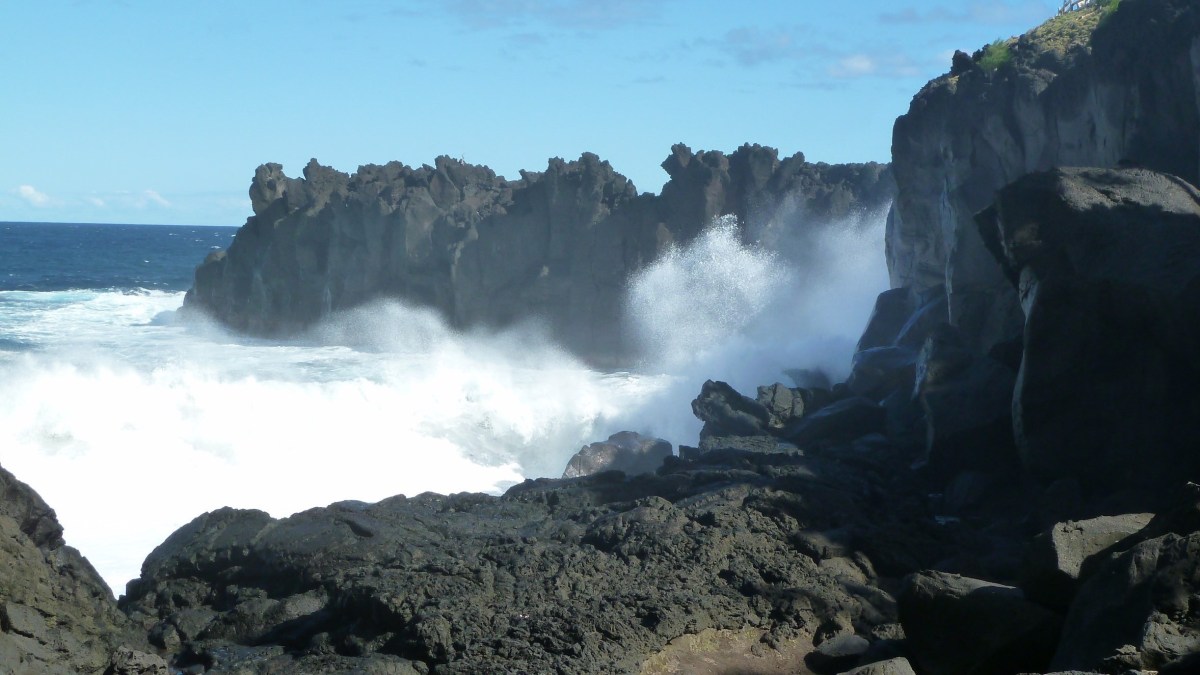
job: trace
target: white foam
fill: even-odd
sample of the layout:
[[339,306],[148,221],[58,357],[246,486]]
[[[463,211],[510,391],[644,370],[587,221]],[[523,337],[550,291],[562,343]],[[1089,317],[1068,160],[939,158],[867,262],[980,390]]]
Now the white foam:
[[325,342],[286,344],[237,339],[217,332],[151,324],[149,320],[181,298],[164,294],[131,296],[102,292],[69,299],[47,295],[48,304],[10,332],[38,341],[43,350],[0,359],[0,463],[34,488],[57,510],[69,543],[84,552],[115,589],[136,575],[143,557],[175,529],[204,511],[223,506],[261,509],[278,516],[344,499],[373,501],[397,494],[472,491],[496,492],[528,475],[559,475],[572,452],[604,433],[599,428],[640,392],[639,377],[596,374],[532,334],[457,336],[433,316],[394,304],[373,306],[340,317],[318,332]]
[[837,382],[847,376],[854,347],[867,321],[877,295],[888,287],[882,244],[886,210],[865,214],[836,223],[804,223],[804,216],[793,209],[780,209],[777,216],[781,221],[750,228],[751,233],[770,232],[771,248],[745,242],[733,216],[720,217],[688,247],[676,248],[638,274],[632,281],[627,309],[631,328],[649,356],[643,370],[659,374],[667,381],[619,421],[634,429],[666,438],[675,443],[694,443],[701,426],[688,405],[706,379],[724,380],[743,393],[754,397],[756,386],[776,382],[792,385],[784,370],[796,368],[821,368]]
[[346,499],[373,501],[397,494],[472,491],[497,492],[526,476],[557,476],[578,447],[623,429],[654,433],[677,443],[695,444],[699,426],[688,406],[705,378],[722,379],[748,394],[759,384],[785,379],[783,369],[818,365],[842,376],[876,293],[887,286],[879,226],[850,223],[821,228],[803,242],[803,262],[743,244],[732,221],[720,221],[691,246],[673,252],[638,276],[630,290],[631,315],[648,353],[640,374],[593,372],[527,327],[500,333],[455,334],[430,312],[384,302],[338,315],[302,340],[285,344],[230,336],[215,326],[174,324],[170,319],[183,294],[74,291],[55,293],[0,292],[0,338],[38,346],[34,352],[0,352],[0,464],[37,490],[58,513],[68,543],[80,549],[117,591],[136,575],[146,554],[177,528],[203,512],[222,506],[263,509],[276,517]]

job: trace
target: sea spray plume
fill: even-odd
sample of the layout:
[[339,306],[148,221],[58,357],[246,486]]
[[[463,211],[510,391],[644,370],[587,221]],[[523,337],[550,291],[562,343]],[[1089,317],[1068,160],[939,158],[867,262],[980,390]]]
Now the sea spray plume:
[[779,209],[776,217],[791,221],[772,225],[774,250],[743,242],[746,234],[731,216],[719,218],[688,246],[674,249],[631,279],[627,302],[627,322],[643,352],[642,372],[666,374],[666,383],[635,412],[621,417],[629,428],[660,436],[676,443],[695,443],[700,426],[687,405],[707,378],[723,380],[751,395],[759,384],[789,380],[784,371],[794,368],[819,368],[838,381],[847,376],[854,345],[866,322],[877,294],[888,287],[882,248],[885,209],[830,223],[804,223],[797,213]]
[[192,320],[164,326],[148,326],[151,318],[179,304],[181,293],[128,296],[115,291],[38,294],[43,306],[12,328],[12,334],[38,343],[39,350],[0,357],[0,463],[19,474],[52,501],[68,534],[116,590],[135,574],[145,554],[175,529],[202,512],[224,506],[261,509],[279,516],[345,499],[373,501],[401,493],[497,491],[528,476],[560,475],[570,456],[583,445],[612,433],[602,421],[634,406],[646,386],[644,377],[591,372],[527,326],[501,332],[456,333],[431,312],[397,303],[381,303],[338,315],[299,341],[279,341],[231,335],[218,326]]
[[770,251],[743,246],[736,216],[726,215],[718,218],[687,247],[672,246],[660,259],[634,276],[630,284],[629,308],[638,345],[645,360],[660,367],[670,368],[705,357],[712,350],[720,347],[730,335],[742,332],[771,302],[772,289],[791,285],[791,276]]

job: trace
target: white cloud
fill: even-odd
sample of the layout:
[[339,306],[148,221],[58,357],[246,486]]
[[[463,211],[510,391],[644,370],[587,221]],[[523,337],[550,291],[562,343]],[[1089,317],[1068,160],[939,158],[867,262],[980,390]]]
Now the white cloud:
[[101,198],[93,196],[90,196],[85,199],[94,206],[102,208],[106,206],[107,204],[105,200]]
[[170,207],[171,203],[160,195],[157,191],[148,189],[143,191],[142,195],[144,199],[143,204],[150,202],[166,208]]
[[845,78],[860,77],[875,73],[878,68],[876,61],[866,54],[855,54],[840,58],[830,69],[830,74],[835,77]]
[[15,193],[33,207],[44,207],[49,205],[51,200],[48,195],[39,191],[31,185],[25,184],[16,188]]

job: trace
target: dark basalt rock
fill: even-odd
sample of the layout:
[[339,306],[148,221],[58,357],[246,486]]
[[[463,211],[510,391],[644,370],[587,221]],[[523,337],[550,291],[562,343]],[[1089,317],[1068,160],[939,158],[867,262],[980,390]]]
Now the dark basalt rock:
[[1013,400],[1014,428],[1024,467],[1043,480],[1072,476],[1090,493],[1141,490],[1144,508],[1151,508],[1188,480],[1200,479],[1200,457],[1194,451],[1194,439],[1200,436],[1200,395],[1194,385],[1200,372],[1200,306],[1193,302],[1193,290],[1200,283],[1200,192],[1176,177],[1143,170],[1062,169],[1030,175],[999,191],[995,207],[979,214],[981,234],[1020,293],[1025,317],[1022,361]]
[[692,409],[695,416],[705,423],[701,433],[701,440],[713,436],[764,436],[771,420],[771,416],[766,406],[758,401],[742,395],[725,382],[709,380],[703,384],[700,394],[692,403]]
[[972,217],[991,203],[996,190],[1030,172],[1060,166],[1118,167],[1124,161],[1176,175],[1194,184],[1200,181],[1200,76],[1200,52],[1193,47],[1200,28],[1200,7],[1192,0],[1140,0],[1122,3],[1117,10],[1095,6],[1055,18],[1008,43],[1009,64],[990,72],[956,55],[948,73],[931,81],[915,95],[907,113],[896,120],[892,141],[893,165],[898,191],[888,223],[887,258],[893,286],[923,291],[945,284],[949,321],[963,330],[983,351],[1020,333],[1023,321],[1018,298],[985,248]]
[[148,666],[151,672],[165,664],[150,655],[145,639],[118,609],[109,589],[88,561],[63,541],[62,530],[53,511],[33,490],[0,467],[0,667],[7,672],[26,674],[64,674],[137,673],[135,662]]
[[[141,579],[132,584],[121,606],[151,634],[173,633],[174,667],[219,663],[213,672],[270,672],[255,663],[307,673],[337,662],[436,672],[629,672],[676,637],[708,629],[762,629],[768,641],[818,634],[827,626],[870,628],[895,623],[894,602],[877,584],[873,560],[923,551],[912,564],[927,564],[947,550],[932,526],[923,525],[918,496],[894,479],[899,473],[886,451],[855,455],[854,468],[835,457],[714,450],[692,461],[674,459],[653,475],[627,477],[614,471],[577,479],[525,481],[500,498],[481,495],[394,497],[375,504],[337,504],[277,520],[259,512],[224,509],[206,514],[174,534],[147,559]],[[839,546],[816,547],[801,543],[797,535],[837,527]],[[865,510],[860,495],[887,495],[889,507],[878,514]],[[903,542],[885,533],[904,531]]]
[[930,675],[974,675],[1028,672],[1042,672],[1049,661],[1058,638],[1061,618],[1052,612],[1026,600],[1019,589],[942,572],[922,572],[909,578],[898,597],[900,621],[920,672]]
[[672,445],[663,439],[644,437],[634,432],[624,431],[612,435],[605,441],[590,444],[584,447],[570,459],[562,478],[575,478],[594,474],[603,471],[621,471],[629,475],[652,473],[662,465],[664,459],[672,455]]
[[1124,542],[1128,548],[1132,536],[1144,529],[1151,519],[1152,514],[1125,514],[1117,516],[1102,516],[1081,521],[1069,521],[1056,524],[1050,530],[1039,535],[1032,541],[1027,556],[1025,574],[1021,586],[1029,598],[1046,606],[1065,613],[1080,583],[1086,581],[1085,565],[1120,547]]
[[990,358],[975,353],[958,330],[943,323],[927,340],[918,358],[916,368],[916,392],[924,410],[926,423],[926,467],[936,480],[943,483],[960,472],[977,471],[1008,477],[1015,475],[1018,468],[1018,459],[1012,432],[1013,424],[1011,411],[1015,374]]
[[1093,669],[1104,672],[1118,672],[1128,670],[1152,670],[1162,672],[1195,672],[1195,655],[1200,652],[1200,620],[1197,616],[1196,599],[1200,586],[1200,532],[1183,537],[1173,534],[1143,542],[1107,562],[1080,589],[1065,622],[1061,643],[1053,660],[1053,667],[1061,669]]
[[689,241],[717,216],[733,214],[747,227],[747,241],[805,240],[805,229],[887,205],[894,189],[886,165],[834,165],[807,163],[801,153],[781,161],[774,149],[745,144],[732,154],[698,152],[677,144],[664,166],[671,177],[660,197],[638,193],[632,183],[595,155],[585,153],[577,161],[550,160],[544,172],[522,172],[520,180],[504,180],[489,169],[445,157],[416,169],[395,162],[382,166],[367,165],[348,175],[310,161],[301,178],[288,178],[279,164],[265,164],[257,169],[250,191],[254,212],[224,255],[210,255],[200,267],[184,304],[242,332],[272,335],[296,333],[336,311],[384,297],[435,308],[455,326],[503,326],[526,320],[542,320],[559,343],[599,363],[627,357],[630,349],[621,326],[626,280],[672,244]]
[[869,399],[859,396],[854,396],[830,404],[798,420],[782,431],[782,437],[801,447],[813,442],[845,442],[883,431],[886,423],[886,410]]

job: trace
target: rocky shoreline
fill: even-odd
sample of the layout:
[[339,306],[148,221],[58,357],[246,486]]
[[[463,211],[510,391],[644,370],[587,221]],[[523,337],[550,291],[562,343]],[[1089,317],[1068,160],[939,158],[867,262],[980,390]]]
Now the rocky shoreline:
[[[949,74],[930,83],[896,125],[893,172],[897,191],[887,242],[894,289],[880,295],[845,383],[765,383],[754,393],[707,381],[691,406],[705,425],[696,444],[666,456],[662,444],[627,433],[584,448],[560,479],[527,480],[501,495],[399,495],[373,504],[346,501],[276,520],[259,511],[222,509],[201,515],[157,547],[116,604],[88,562],[64,543],[52,510],[26,486],[1,470],[0,657],[16,673],[757,673],[859,674],[1191,673],[1200,671],[1200,411],[1200,68],[1200,8],[1185,0],[1123,0],[1064,15],[1005,45],[1010,58],[994,68],[959,53]],[[188,302],[236,327],[262,333],[290,330],[332,309],[386,291],[427,300],[464,324],[508,318],[470,312],[482,288],[506,289],[495,307],[570,307],[575,283],[613,283],[724,212],[755,223],[750,207],[799,189],[812,209],[825,193],[836,211],[871,191],[825,189],[836,172],[749,145],[728,156],[677,148],[665,164],[676,187],[647,198],[591,155],[509,184],[480,168],[440,159],[435,168],[365,167],[352,177],[312,164],[302,182],[262,166],[251,189],[256,211],[227,255],[204,263]],[[600,358],[607,350],[568,336],[608,315],[599,294],[581,305],[600,313],[553,319],[572,348]],[[489,254],[514,250],[524,233],[545,244],[509,270],[490,270]],[[603,274],[582,265],[590,247],[624,261]],[[848,185],[882,186],[884,169],[858,167]],[[380,249],[382,231],[405,236]]]

